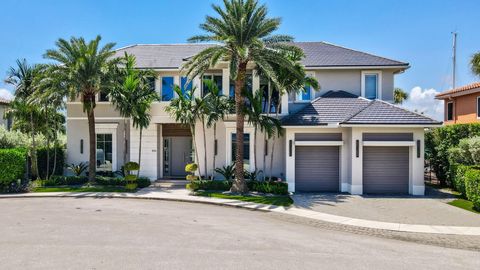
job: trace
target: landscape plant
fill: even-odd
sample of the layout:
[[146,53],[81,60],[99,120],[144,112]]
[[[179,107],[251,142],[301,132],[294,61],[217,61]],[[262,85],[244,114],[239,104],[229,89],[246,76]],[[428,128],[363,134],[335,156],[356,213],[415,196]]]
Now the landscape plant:
[[79,176],[83,174],[88,168],[88,163],[84,162],[81,162],[77,164],[72,163],[68,164],[67,167],[75,176]]
[[8,192],[12,192],[21,191],[20,187],[24,187],[25,179],[26,157],[26,149],[16,148],[18,149],[0,149],[0,164],[2,164],[0,172],[0,193]]

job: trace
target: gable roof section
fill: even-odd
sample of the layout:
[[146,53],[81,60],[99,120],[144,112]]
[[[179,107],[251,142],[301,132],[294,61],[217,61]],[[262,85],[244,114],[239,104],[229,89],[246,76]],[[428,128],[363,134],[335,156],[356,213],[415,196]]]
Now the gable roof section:
[[436,99],[442,99],[446,98],[450,96],[460,96],[469,94],[474,93],[480,91],[480,82],[477,82],[470,84],[460,87],[453,89],[448,90],[440,93],[435,96]]
[[342,91],[329,91],[321,97],[314,100],[305,107],[299,111],[282,119],[282,124],[286,126],[317,126],[333,124],[358,125],[438,125],[442,123],[427,117],[407,110],[383,101],[377,100],[370,100]]
[[[294,42],[295,45],[303,49],[305,53],[305,57],[301,62],[307,67],[395,67],[408,68],[410,64],[403,62],[397,61],[331,44],[324,42]],[[206,48],[213,46],[215,44],[139,44],[125,47],[116,50],[116,56],[123,56],[125,52],[135,55],[137,59],[137,67],[142,68],[165,69],[175,69],[180,67],[186,58],[191,57]]]

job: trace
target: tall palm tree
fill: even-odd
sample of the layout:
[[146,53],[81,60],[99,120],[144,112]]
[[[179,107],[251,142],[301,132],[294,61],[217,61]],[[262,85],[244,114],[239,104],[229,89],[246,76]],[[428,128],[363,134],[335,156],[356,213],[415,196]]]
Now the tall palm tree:
[[407,92],[400,88],[395,88],[394,91],[394,103],[397,104],[401,104],[406,100],[407,100],[409,96]]
[[[15,98],[11,105],[10,111],[10,115],[14,117],[16,122],[17,121],[21,122],[16,125],[18,129],[28,133],[31,137],[31,151],[32,173],[33,178],[39,177],[38,172],[37,152],[35,136],[38,134],[38,126],[40,123],[38,118],[39,110],[38,106],[32,105],[28,106],[28,101],[35,91],[35,82],[41,71],[41,67],[38,65],[29,65],[25,59],[16,61],[16,67],[10,67],[5,82],[14,86],[15,90]],[[24,125],[28,123],[28,127]]]
[[44,57],[58,62],[54,66],[56,73],[66,85],[69,91],[68,95],[70,99],[80,98],[83,105],[83,111],[87,114],[89,134],[89,183],[95,182],[96,166],[96,143],[95,120],[96,95],[102,91],[109,91],[115,83],[114,73],[115,66],[118,62],[118,58],[113,58],[114,53],[113,48],[115,43],[108,43],[102,47],[100,47],[101,36],[95,38],[87,43],[83,38],[71,37],[70,40],[60,39],[56,43],[56,49],[47,50]]
[[273,35],[272,33],[278,29],[281,21],[279,18],[267,18],[268,11],[266,5],[259,5],[257,0],[223,0],[223,8],[217,5],[211,5],[219,17],[206,16],[206,21],[199,27],[207,33],[189,38],[189,42],[215,42],[215,44],[203,50],[189,60],[184,67],[188,77],[192,78],[201,75],[207,70],[213,67],[220,61],[228,61],[230,66],[230,78],[235,81],[236,144],[235,163],[236,178],[230,191],[244,193],[249,191],[244,180],[243,167],[244,149],[244,98],[242,91],[245,86],[247,66],[254,63],[254,69],[263,71],[276,84],[278,83],[276,71],[273,67],[274,63],[289,69],[292,73],[296,72],[290,59],[285,55],[302,50],[288,43],[294,41],[292,37],[284,35]]
[[[263,102],[264,94],[260,91],[255,91],[255,93],[251,93],[250,91],[247,91],[247,96],[250,105],[249,108],[246,108],[245,113],[248,121],[254,128],[254,165],[255,171],[259,171],[257,164],[257,140],[258,128],[268,138],[270,138],[276,134],[281,135],[283,132],[280,120],[276,118],[272,117],[271,118],[268,114],[264,114],[263,106]],[[263,173],[265,169],[265,164],[263,164],[264,168]]]
[[470,60],[471,69],[474,74],[478,76],[480,76],[480,52],[476,52],[472,57],[471,62]]
[[[195,96],[196,87],[194,87],[184,93],[178,85],[174,85],[174,90],[178,96],[171,100],[170,104],[166,107],[166,111],[175,119],[175,121],[188,126],[190,130],[192,138],[192,144],[196,162],[200,161],[197,149],[195,131],[196,133],[197,111],[198,111]],[[200,166],[197,166],[198,174],[201,178]]]
[[194,97],[195,113],[196,117],[200,122],[202,126],[203,139],[204,159],[204,175],[207,180],[208,177],[208,170],[207,163],[208,159],[206,143],[206,119],[208,114],[207,101],[209,93],[204,98]]
[[[212,80],[208,80],[204,82],[208,90],[208,94],[204,98],[205,102],[206,120],[206,124],[208,128],[213,128],[213,139],[214,143],[213,145],[214,149],[213,154],[213,169],[215,170],[216,163],[215,144],[217,137],[217,122],[224,119],[226,115],[230,112],[233,106],[232,102],[229,98],[222,94],[218,86]],[[211,178],[215,178],[213,172]]]
[[[139,151],[138,162],[141,166],[141,160],[142,138],[143,129],[149,126],[151,118],[149,111],[152,103],[161,99],[153,87],[152,89],[148,79],[156,75],[153,70],[141,70],[135,68],[136,60],[134,56],[126,54],[121,60],[123,67],[118,71],[119,75],[119,83],[112,90],[110,94],[112,102],[123,118],[131,118],[133,126],[140,129],[139,136]],[[140,173],[140,168],[137,172],[137,178]]]

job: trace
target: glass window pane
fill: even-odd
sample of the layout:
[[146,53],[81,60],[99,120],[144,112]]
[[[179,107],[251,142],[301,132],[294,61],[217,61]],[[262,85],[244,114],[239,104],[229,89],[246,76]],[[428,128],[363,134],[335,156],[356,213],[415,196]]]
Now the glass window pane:
[[[244,163],[245,165],[249,165],[250,163],[250,135],[249,133],[245,133],[244,136]],[[231,158],[232,162],[235,161],[236,149],[236,134],[234,133],[232,133],[232,143],[231,150],[232,148]]]
[[105,137],[105,141],[110,141],[111,143],[112,139],[112,134],[106,134],[104,135]]
[[366,75],[365,76],[365,97],[369,99],[376,99],[377,97],[377,91],[378,85],[377,74],[368,74]]
[[219,90],[219,95],[221,95],[223,91],[222,90],[223,79],[221,75],[219,76],[214,76],[214,82],[217,86]]
[[174,78],[172,77],[162,77],[162,101],[169,101],[173,98],[173,94]]
[[100,91],[99,97],[99,101],[104,102],[108,102],[109,100],[108,93],[107,93],[103,91],[101,93]]
[[181,77],[181,90],[184,95],[186,94],[186,92],[192,89],[192,84],[191,80],[187,85],[188,79],[187,77]]
[[104,141],[104,137],[105,139],[104,135],[106,134],[97,134],[97,142],[100,141]]
[[297,99],[299,101],[307,101],[311,100],[311,90],[310,86],[304,86],[304,88],[300,91],[297,94],[296,100]]

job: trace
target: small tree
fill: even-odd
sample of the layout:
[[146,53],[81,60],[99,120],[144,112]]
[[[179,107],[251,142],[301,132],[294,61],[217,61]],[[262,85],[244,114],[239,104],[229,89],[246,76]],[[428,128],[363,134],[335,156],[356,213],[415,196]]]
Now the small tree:
[[395,88],[394,91],[394,103],[397,104],[401,104],[408,99],[409,96],[407,92],[400,88]]
[[478,76],[480,76],[480,52],[476,52],[472,57],[470,63],[471,69],[474,74]]

